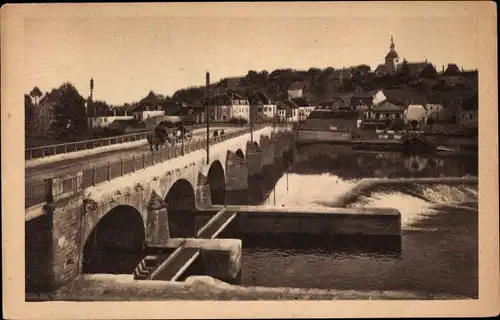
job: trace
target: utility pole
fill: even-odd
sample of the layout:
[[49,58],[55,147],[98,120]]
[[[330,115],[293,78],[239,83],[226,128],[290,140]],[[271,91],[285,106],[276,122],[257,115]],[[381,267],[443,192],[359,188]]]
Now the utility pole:
[[273,108],[273,118],[272,131],[275,132],[276,120],[276,113],[277,105],[274,105]]
[[206,79],[205,100],[205,104],[206,136],[206,165],[210,164],[209,155],[209,149],[210,145],[209,141],[210,137],[210,113],[209,90],[210,78],[210,74],[207,70],[206,75]]
[[185,151],[184,150],[184,142],[185,134],[184,119],[184,115],[182,113],[183,112],[182,107],[182,103],[181,105],[181,123],[181,129],[180,127],[181,133],[181,141],[182,155],[184,156]]
[[252,83],[250,87],[249,102],[249,109],[250,127],[251,141],[253,144],[253,117],[252,106],[254,90],[253,89],[253,85]]

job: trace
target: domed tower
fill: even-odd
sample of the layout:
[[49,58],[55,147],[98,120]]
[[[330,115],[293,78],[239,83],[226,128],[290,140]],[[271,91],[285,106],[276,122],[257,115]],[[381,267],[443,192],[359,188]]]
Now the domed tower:
[[399,57],[396,51],[395,50],[395,45],[393,40],[393,36],[391,34],[391,39],[390,50],[388,54],[386,55],[385,60],[386,70],[391,71],[389,72],[394,73],[396,69],[396,65],[399,61]]

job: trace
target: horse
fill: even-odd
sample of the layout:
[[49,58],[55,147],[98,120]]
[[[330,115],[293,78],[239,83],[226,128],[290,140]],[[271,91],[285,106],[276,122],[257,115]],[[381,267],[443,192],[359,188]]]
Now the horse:
[[169,136],[168,128],[167,128],[165,123],[164,122],[160,122],[159,124],[155,126],[155,127],[146,137],[148,142],[150,146],[150,150],[153,152],[154,151],[158,151],[167,141],[169,145],[173,144],[172,140]]

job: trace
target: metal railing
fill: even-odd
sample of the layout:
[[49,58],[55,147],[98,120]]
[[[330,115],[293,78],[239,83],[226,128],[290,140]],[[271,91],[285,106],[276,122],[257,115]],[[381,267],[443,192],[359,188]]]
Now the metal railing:
[[[73,152],[87,150],[95,148],[130,142],[147,139],[146,137],[150,130],[137,133],[127,134],[111,137],[100,138],[80,141],[58,144],[36,147],[25,149],[25,160],[31,160],[61,154],[65,154]],[[229,123],[213,123],[213,127],[242,127],[240,125]],[[196,124],[191,126],[193,130],[205,128],[206,124]],[[248,127],[246,124],[244,127]]]
[[[108,163],[104,165],[90,168],[83,171],[82,188],[90,187],[146,168],[199,150],[205,149],[206,145],[206,139],[200,139],[200,140],[185,142],[183,146],[176,145],[157,151],[144,153],[138,157],[134,156],[122,158],[116,161]],[[44,202],[46,193],[46,185],[45,181],[36,181],[25,186],[25,209]],[[212,145],[250,133],[250,127],[243,130],[227,133],[221,136],[211,137],[208,144]],[[267,125],[258,125],[253,128],[254,131],[269,126]]]
[[101,147],[146,139],[146,137],[149,131],[139,133],[129,134],[112,137],[101,138],[67,143],[30,148],[25,150],[25,159],[28,160],[61,154],[64,154],[79,151],[93,149],[97,147]]

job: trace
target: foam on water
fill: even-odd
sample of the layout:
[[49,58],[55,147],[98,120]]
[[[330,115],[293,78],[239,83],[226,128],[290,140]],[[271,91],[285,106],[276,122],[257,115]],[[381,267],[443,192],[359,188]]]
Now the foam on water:
[[461,187],[446,185],[440,184],[442,185],[434,185],[436,186],[422,188],[422,195],[431,202],[438,204],[451,204],[453,205],[473,201],[477,201],[477,191],[470,188],[465,187]]
[[[291,206],[300,206],[312,208],[319,207],[326,207],[320,202],[330,201],[350,190],[356,185],[357,180],[344,180],[333,174],[328,173],[316,175],[309,175],[289,174],[285,174],[277,183],[274,189],[269,195],[263,204],[270,205],[274,205],[274,199],[276,199],[276,206],[284,207]],[[272,194],[276,191],[276,195]]]
[[[349,205],[349,207],[375,207],[391,207],[400,210],[403,230],[419,230],[412,225],[428,216],[440,213],[439,207],[449,205],[454,206],[470,202],[477,202],[477,191],[469,187],[455,186],[442,184],[430,185],[419,185],[417,184],[407,189],[395,190],[385,190],[383,191],[375,190],[368,195],[362,195],[354,202]],[[415,188],[417,191],[410,191]]]
[[[428,216],[441,213],[440,206],[456,206],[464,203],[477,202],[477,189],[469,186],[438,184],[433,185],[423,184],[422,185],[411,183],[393,186],[389,185],[379,186],[375,183],[367,191],[357,190],[358,180],[344,180],[333,174],[325,173],[326,174],[310,175],[286,174],[278,181],[274,190],[269,195],[264,204],[282,207],[298,206],[310,208],[322,208],[335,206],[336,201],[348,194],[352,194],[356,197],[347,203],[346,207],[355,208],[373,208],[390,207],[399,210],[401,214],[403,230],[419,230],[411,226]],[[276,197],[272,193],[276,191]]]
[[411,226],[415,223],[425,218],[426,215],[438,214],[437,210],[433,209],[433,204],[417,197],[400,192],[395,191],[390,193],[384,192],[375,192],[368,196],[360,196],[359,200],[349,205],[349,207],[356,208],[384,208],[391,207],[400,211],[401,215],[402,230],[416,230]]

